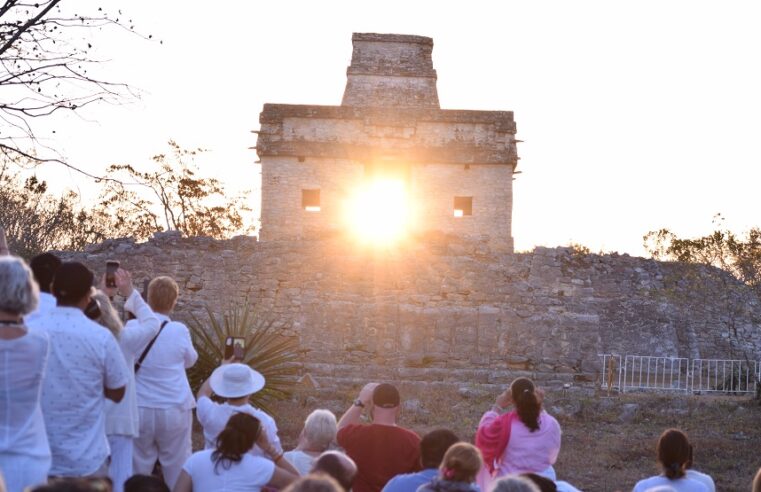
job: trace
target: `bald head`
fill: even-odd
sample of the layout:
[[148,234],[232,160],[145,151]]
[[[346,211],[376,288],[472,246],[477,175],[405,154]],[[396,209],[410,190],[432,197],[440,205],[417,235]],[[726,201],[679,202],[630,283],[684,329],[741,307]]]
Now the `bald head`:
[[329,475],[333,478],[347,491],[351,489],[353,481],[357,473],[357,467],[354,461],[345,454],[337,451],[326,451],[320,455],[314,463],[311,472],[317,474],[321,473]]

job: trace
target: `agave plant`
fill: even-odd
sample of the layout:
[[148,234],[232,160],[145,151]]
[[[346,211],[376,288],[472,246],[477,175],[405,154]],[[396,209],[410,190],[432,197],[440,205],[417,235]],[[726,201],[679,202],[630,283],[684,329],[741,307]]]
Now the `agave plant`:
[[283,335],[282,327],[270,319],[255,316],[248,303],[228,308],[220,318],[206,305],[207,317],[202,320],[192,314],[189,326],[195,348],[199,356],[197,362],[187,373],[192,388],[195,393],[201,385],[220,364],[224,355],[224,344],[227,337],[241,337],[246,339],[243,362],[265,376],[266,386],[250,398],[252,404],[269,412],[268,403],[289,397],[298,369],[296,363],[301,352],[296,337]]

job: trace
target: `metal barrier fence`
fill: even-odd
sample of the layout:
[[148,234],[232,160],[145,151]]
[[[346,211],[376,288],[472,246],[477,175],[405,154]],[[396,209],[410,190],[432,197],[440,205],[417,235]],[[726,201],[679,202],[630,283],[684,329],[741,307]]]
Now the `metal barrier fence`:
[[649,356],[639,356],[627,355],[625,358],[622,391],[637,389],[652,390],[684,391],[688,390],[688,377],[689,361],[685,358]]
[[756,392],[756,386],[761,380],[761,364],[757,361],[732,360],[728,359],[691,359],[674,357],[627,355],[623,357],[617,354],[598,354],[602,359],[602,368],[601,389],[605,389],[609,392],[613,389],[623,392],[635,390],[652,390],[702,393],[706,392],[740,394]]
[[748,393],[756,393],[756,382],[760,380],[759,365],[758,361],[711,359],[692,359],[692,368],[691,391],[696,392]]

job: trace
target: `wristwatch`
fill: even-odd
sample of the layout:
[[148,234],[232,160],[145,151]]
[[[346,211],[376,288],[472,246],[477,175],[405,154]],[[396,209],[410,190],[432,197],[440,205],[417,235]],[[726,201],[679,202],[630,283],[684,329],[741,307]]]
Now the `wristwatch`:
[[361,399],[357,398],[353,403],[353,405],[361,408],[365,408],[365,404],[363,403]]

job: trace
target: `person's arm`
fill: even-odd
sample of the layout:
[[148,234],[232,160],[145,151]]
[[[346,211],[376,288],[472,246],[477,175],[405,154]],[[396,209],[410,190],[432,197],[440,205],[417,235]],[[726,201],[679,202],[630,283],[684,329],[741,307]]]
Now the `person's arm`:
[[[203,397],[211,398],[213,392],[210,386],[210,382],[211,376],[208,377],[202,384],[197,393],[197,400]],[[229,359],[223,360],[220,365],[220,366],[229,364],[233,362],[233,356]]]
[[[339,430],[349,425],[355,424],[359,424],[363,409],[363,407],[354,403],[352,403],[351,407],[347,409],[338,422],[338,428]],[[373,392],[378,385],[378,383],[367,383],[359,393],[358,400],[366,407],[371,404]]]
[[255,444],[268,456],[276,466],[276,470],[280,468],[287,472],[296,476],[297,478],[299,476],[299,472],[289,461],[284,458],[284,454],[279,445],[275,446],[271,441],[265,429],[263,429],[264,431],[260,433],[258,438]]
[[118,293],[126,298],[124,309],[135,315],[136,320],[127,323],[120,336],[122,345],[128,353],[137,354],[144,347],[158,334],[161,323],[155,314],[133,286],[131,275],[127,271],[120,268],[115,275]]
[[104,396],[116,403],[120,402],[124,396],[126,385],[128,381],[128,369],[123,354],[114,337],[109,334],[105,339],[105,357],[103,363],[103,376]]
[[[275,466],[272,477],[267,485],[281,490],[299,478],[298,472],[291,472],[279,466]],[[286,459],[282,459],[280,463],[288,463]]]
[[182,470],[176,482],[172,492],[192,492],[193,490],[192,479],[188,473],[184,470]]
[[198,354],[193,345],[191,336],[187,327],[183,324],[184,330],[184,335],[185,350],[183,355],[185,368],[188,369],[192,367],[196,362],[198,358]]
[[104,387],[104,396],[108,399],[118,404],[123,398],[125,394],[126,390],[126,385],[118,388],[112,388]]
[[10,255],[10,251],[8,247],[7,242],[6,236],[4,228],[0,226],[0,256],[6,256]]

